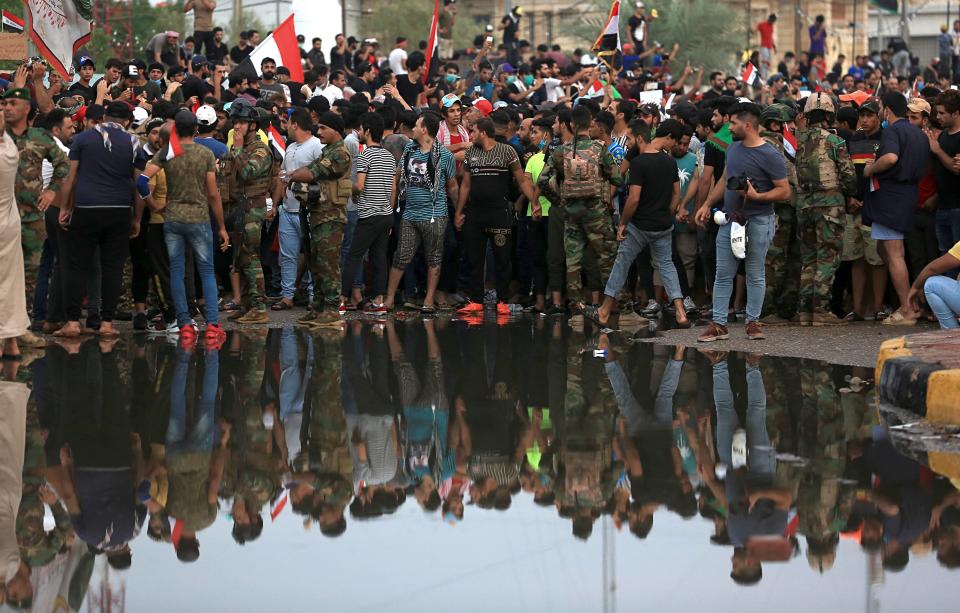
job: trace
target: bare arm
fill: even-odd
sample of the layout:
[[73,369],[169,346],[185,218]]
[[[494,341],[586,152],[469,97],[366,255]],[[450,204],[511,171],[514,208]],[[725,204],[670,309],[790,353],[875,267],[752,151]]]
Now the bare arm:
[[875,162],[866,166],[864,170],[864,176],[870,177],[890,169],[899,161],[899,155],[892,153],[886,153],[878,158]]
[[535,200],[537,196],[536,191],[529,176],[525,173],[518,163],[516,168],[512,172],[515,179],[523,195],[525,196],[531,201]]

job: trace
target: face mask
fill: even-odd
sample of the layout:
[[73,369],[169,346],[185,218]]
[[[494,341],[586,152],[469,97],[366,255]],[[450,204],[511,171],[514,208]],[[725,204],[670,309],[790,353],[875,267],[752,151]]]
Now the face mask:
[[163,79],[157,79],[151,81],[157,85],[161,85],[163,83]]
[[508,76],[506,80],[507,83],[510,84],[514,83],[516,80],[516,76],[510,75],[512,76]]
[[523,80],[524,84],[529,87],[533,85],[535,81],[534,76],[532,75],[524,75]]
[[889,123],[887,120],[883,120],[881,123],[881,127],[885,129],[889,127]]
[[548,142],[545,138],[538,143],[538,150],[542,150],[547,146]]
[[452,84],[456,82],[458,79],[458,75],[454,74],[447,74],[446,76],[445,74],[445,79],[448,84]]
[[265,80],[273,80],[275,76],[275,73],[271,72],[263,72],[262,75],[262,79]]

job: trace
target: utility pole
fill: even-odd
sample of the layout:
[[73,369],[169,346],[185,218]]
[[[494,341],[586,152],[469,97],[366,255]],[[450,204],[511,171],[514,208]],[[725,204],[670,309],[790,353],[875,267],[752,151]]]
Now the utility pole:
[[900,22],[900,37],[903,41],[905,45],[909,48],[909,37],[910,39],[908,20],[908,4],[907,0],[900,0],[899,4],[900,8],[899,12]]
[[239,34],[241,30],[243,5],[242,0],[233,0],[232,19],[232,35],[235,41],[239,41]]
[[749,52],[751,47],[752,29],[752,19],[751,15],[752,11],[751,0],[746,0],[746,46],[745,48],[749,55]]
[[803,24],[803,17],[800,0],[795,0],[794,13],[794,37],[795,35],[794,45],[795,51],[798,53],[805,48],[802,42]]

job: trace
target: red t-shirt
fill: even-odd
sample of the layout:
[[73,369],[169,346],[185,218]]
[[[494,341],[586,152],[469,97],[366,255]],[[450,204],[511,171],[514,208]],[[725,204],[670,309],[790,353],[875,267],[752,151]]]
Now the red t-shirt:
[[[463,142],[463,140],[458,130],[451,130],[449,138],[451,146],[459,144]],[[461,161],[456,161],[456,168],[458,172],[463,160],[459,160]]]
[[760,34],[760,47],[773,48],[774,44],[773,39],[773,31],[774,25],[767,21],[763,21],[756,27]]

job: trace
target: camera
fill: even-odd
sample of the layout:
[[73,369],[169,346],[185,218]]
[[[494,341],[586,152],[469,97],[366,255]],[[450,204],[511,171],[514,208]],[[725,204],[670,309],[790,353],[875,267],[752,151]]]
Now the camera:
[[737,191],[745,191],[748,187],[749,179],[745,176],[735,176],[733,177],[728,177],[726,185],[726,190]]

